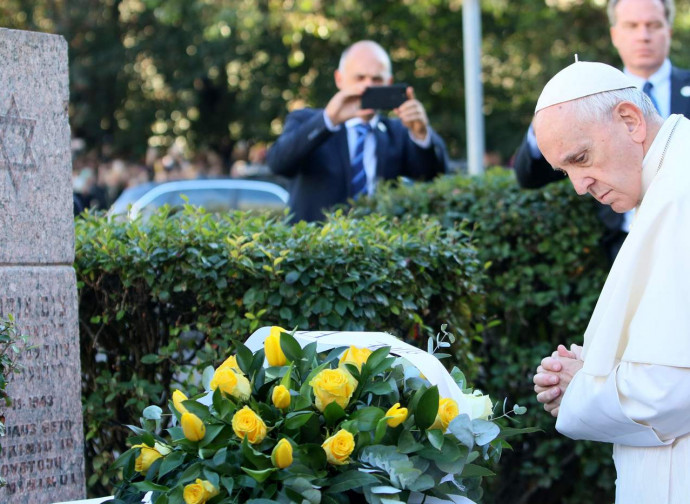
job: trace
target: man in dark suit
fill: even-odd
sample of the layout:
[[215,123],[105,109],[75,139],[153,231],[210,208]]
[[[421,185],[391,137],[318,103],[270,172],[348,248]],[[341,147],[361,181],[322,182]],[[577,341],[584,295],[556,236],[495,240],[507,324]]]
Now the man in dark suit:
[[364,194],[373,194],[378,179],[394,179],[400,176],[427,180],[446,171],[446,150],[443,141],[430,126],[424,107],[415,97],[412,87],[406,88],[407,100],[394,111],[399,118],[392,119],[378,115],[375,110],[361,108],[361,95],[367,87],[392,84],[391,63],[386,51],[377,43],[370,41],[359,41],[343,51],[338,68],[334,74],[337,91],[324,109],[302,109],[289,114],[282,134],[267,153],[267,164],[273,172],[290,179],[290,205],[294,221],[313,221],[323,219],[323,210]]
[[[662,117],[666,118],[671,114],[682,114],[690,118],[690,72],[672,66],[668,58],[675,7],[673,0],[609,0],[607,9],[610,25],[610,35],[624,65],[624,72],[636,82],[639,88],[649,95]],[[523,188],[538,188],[565,177],[562,173],[554,171],[539,151],[531,125],[515,157],[514,168],[518,182]],[[629,230],[632,213],[617,214],[607,205],[598,205],[598,215],[606,227],[602,245],[612,263]]]

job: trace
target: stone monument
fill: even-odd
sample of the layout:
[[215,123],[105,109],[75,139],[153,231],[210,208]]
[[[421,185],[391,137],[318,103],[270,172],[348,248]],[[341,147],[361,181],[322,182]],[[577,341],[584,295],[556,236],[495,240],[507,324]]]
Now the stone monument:
[[14,314],[20,332],[28,336],[32,349],[22,355],[23,371],[12,378],[7,390],[14,401],[12,408],[0,410],[5,417],[6,435],[0,439],[0,473],[9,484],[0,490],[0,503],[41,504],[84,498],[85,489],[76,277],[72,266],[74,258],[74,230],[71,182],[70,133],[67,112],[69,95],[67,42],[58,35],[0,29],[0,180],[0,315]]

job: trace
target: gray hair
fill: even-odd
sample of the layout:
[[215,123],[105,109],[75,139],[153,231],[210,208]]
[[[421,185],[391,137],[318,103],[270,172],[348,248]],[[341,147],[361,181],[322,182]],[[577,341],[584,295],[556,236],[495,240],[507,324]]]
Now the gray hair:
[[663,122],[652,102],[646,94],[636,88],[627,88],[618,90],[599,93],[575,100],[573,103],[573,108],[576,118],[581,121],[586,121],[607,122],[611,120],[613,111],[618,104],[625,101],[632,103],[641,110],[646,120],[659,123]]
[[392,73],[392,65],[388,54],[384,48],[376,42],[371,40],[362,40],[354,43],[345,49],[341,55],[338,68],[340,72],[344,71],[345,62],[351,50],[356,46],[360,46],[360,45],[369,47],[372,51],[376,53],[380,60],[386,67],[387,72],[389,77]]
[[[664,8],[665,17],[669,25],[672,26],[674,21],[675,15],[675,7],[674,0],[659,0]],[[607,7],[607,12],[610,25],[613,26],[616,24],[615,8],[618,3],[620,3],[620,0],[609,0]]]

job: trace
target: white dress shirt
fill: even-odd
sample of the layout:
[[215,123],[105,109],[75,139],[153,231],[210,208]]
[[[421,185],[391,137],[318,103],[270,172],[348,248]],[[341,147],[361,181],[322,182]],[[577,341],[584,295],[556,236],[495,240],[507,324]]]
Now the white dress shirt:
[[[366,190],[366,194],[370,195],[374,193],[376,184],[376,169],[377,165],[376,146],[376,137],[374,132],[377,128],[382,131],[385,131],[385,124],[381,122],[377,114],[368,122],[372,128],[372,132],[368,134],[364,144],[363,161],[365,172],[367,179]],[[350,159],[354,158],[354,153],[357,137],[355,126],[364,122],[361,118],[351,118],[343,124],[347,130],[347,134],[349,154]],[[425,139],[421,141],[417,140],[411,133],[409,133],[411,140],[421,148],[428,148],[431,144],[431,136],[427,127],[427,134]],[[326,127],[333,132],[340,130],[341,125],[334,126],[324,110],[323,116]]]

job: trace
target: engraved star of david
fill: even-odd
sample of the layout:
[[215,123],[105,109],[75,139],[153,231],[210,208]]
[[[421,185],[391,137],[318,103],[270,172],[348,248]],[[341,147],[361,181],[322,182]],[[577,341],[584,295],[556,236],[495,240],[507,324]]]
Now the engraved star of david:
[[5,115],[0,115],[0,167],[8,170],[12,185],[16,193],[22,172],[37,168],[32,152],[31,147],[36,120],[20,117],[14,96],[12,94],[10,105]]

